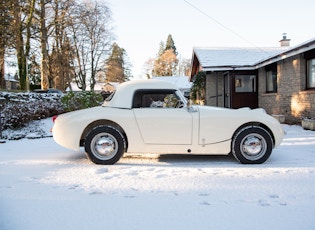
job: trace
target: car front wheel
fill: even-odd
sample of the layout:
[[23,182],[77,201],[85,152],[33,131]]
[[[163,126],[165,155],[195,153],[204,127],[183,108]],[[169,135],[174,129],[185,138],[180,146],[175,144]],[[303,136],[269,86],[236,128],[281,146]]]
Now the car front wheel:
[[87,135],[85,141],[85,150],[89,159],[93,162],[97,164],[103,164],[105,165],[114,164],[121,158],[124,153],[125,147],[125,139],[121,132],[115,128],[110,126],[99,126],[90,131]]
[[238,131],[234,137],[232,143],[232,152],[234,156],[240,163],[247,164],[259,164],[264,163],[268,159],[271,154],[273,147],[273,141],[268,131],[267,131],[261,127],[257,126],[248,126]]

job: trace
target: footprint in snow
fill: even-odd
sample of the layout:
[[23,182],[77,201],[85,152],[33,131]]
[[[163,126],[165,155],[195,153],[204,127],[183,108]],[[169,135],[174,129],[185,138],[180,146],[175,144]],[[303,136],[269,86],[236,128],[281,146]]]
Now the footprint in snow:
[[100,174],[107,173],[108,172],[108,168],[100,168],[96,170],[95,169],[95,174]]
[[280,198],[279,195],[273,194],[269,196],[270,198],[275,199],[279,199]]
[[95,191],[88,194],[91,195],[99,195],[103,194],[103,193],[99,191]]
[[258,201],[258,205],[259,205],[263,207],[271,206],[269,205],[271,204],[267,202],[269,201],[264,200],[260,200]]
[[210,195],[206,193],[203,193],[199,194],[199,196],[208,196]]
[[211,204],[205,201],[203,202],[201,202],[200,205],[203,205],[210,206]]
[[74,190],[78,188],[80,186],[78,185],[73,185],[68,188],[70,190]]

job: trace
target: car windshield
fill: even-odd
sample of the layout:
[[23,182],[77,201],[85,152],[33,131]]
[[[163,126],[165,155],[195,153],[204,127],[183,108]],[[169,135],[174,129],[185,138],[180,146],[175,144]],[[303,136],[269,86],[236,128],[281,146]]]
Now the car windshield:
[[115,91],[109,95],[105,100],[107,102],[112,101],[110,100],[114,97]]

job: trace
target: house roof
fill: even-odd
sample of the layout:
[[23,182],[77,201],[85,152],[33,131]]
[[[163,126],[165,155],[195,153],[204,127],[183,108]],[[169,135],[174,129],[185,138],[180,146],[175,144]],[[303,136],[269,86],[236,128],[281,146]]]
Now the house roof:
[[237,47],[222,47],[220,48],[214,47],[212,48],[194,48],[194,52],[204,70],[212,71],[219,70],[229,70],[234,68],[238,68],[253,69],[255,64],[256,63],[269,57],[279,54],[288,48],[279,47],[275,48],[259,48]]
[[5,74],[4,77],[5,77],[5,81],[15,82],[19,82],[20,81],[16,80],[14,76],[10,74]]
[[266,47],[258,48],[230,47],[220,48],[216,47],[204,48],[194,48],[193,53],[197,58],[204,71],[220,71],[236,69],[241,70],[255,69],[275,62],[289,57],[298,54],[315,48],[315,38],[314,38],[293,47]]

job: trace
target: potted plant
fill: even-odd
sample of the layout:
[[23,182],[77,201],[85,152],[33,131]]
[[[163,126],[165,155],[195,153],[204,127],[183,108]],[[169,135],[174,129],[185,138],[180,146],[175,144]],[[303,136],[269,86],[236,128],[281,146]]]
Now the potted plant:
[[310,118],[308,117],[302,117],[302,119],[301,124],[304,129],[309,130],[315,131],[315,117]]

